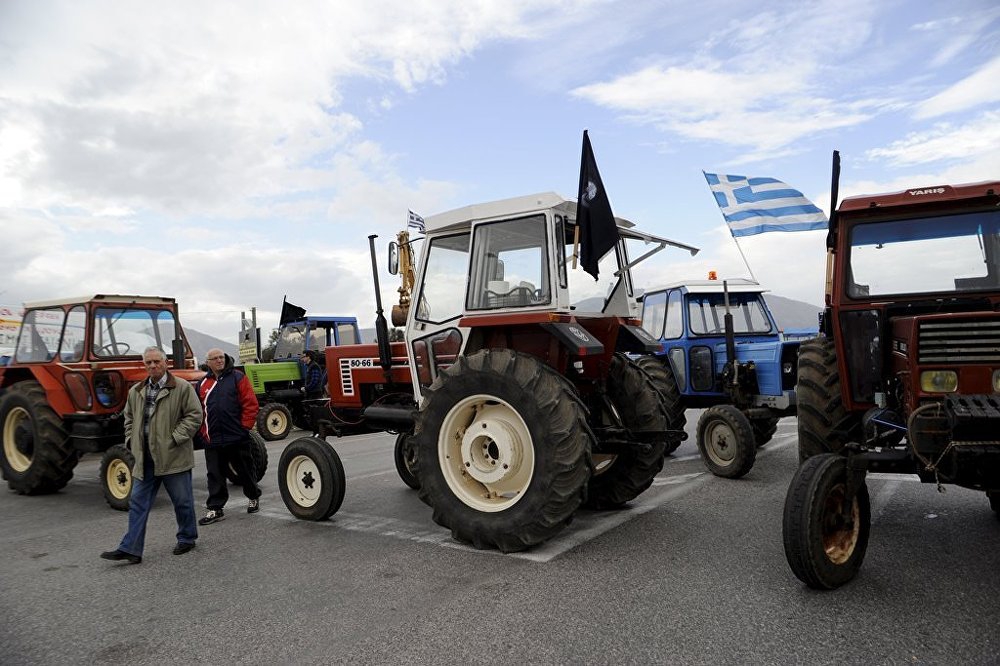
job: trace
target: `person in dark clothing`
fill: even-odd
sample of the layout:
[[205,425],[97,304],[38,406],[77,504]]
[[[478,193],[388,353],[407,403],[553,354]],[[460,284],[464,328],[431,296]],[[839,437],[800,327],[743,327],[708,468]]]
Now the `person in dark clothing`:
[[304,381],[304,385],[301,390],[306,399],[314,399],[323,397],[323,370],[316,360],[316,352],[312,350],[306,350],[301,354],[300,359],[303,364],[303,368],[302,372]]
[[229,496],[225,471],[230,464],[238,475],[244,494],[249,500],[247,513],[259,512],[261,491],[256,483],[250,449],[251,445],[249,430],[254,426],[259,406],[250,382],[244,374],[234,368],[234,359],[219,349],[210,349],[206,357],[209,374],[198,384],[197,392],[204,411],[204,421],[199,432],[200,439],[205,448],[209,493],[206,515],[197,522],[202,526],[224,519],[224,508]]

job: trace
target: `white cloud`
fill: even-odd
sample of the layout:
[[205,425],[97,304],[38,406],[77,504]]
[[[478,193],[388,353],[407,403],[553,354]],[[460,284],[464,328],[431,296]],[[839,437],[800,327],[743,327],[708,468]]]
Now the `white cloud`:
[[1000,55],[998,55],[975,72],[921,103],[916,107],[915,118],[925,119],[975,108],[987,104],[1000,102],[1000,89],[995,82],[1000,81]]
[[[715,141],[752,150],[773,157],[804,138],[865,122],[880,108],[893,102],[883,98],[833,99],[826,94],[830,81],[824,78],[831,70],[829,59],[848,57],[869,35],[872,8],[866,4],[841,3],[836,7],[812,5],[755,13],[751,20],[734,19],[728,26],[710,35],[703,45],[684,62],[664,62],[649,64],[602,82],[577,87],[571,94],[611,109],[638,123],[647,123],[690,140]],[[826,42],[818,36],[838,33],[839,39]]]
[[336,186],[324,160],[354,147],[360,141],[361,119],[344,108],[344,86],[352,80],[366,80],[407,92],[423,84],[444,82],[446,68],[489,41],[524,38],[534,17],[546,15],[561,2],[457,2],[416,3],[379,1],[364,3],[297,2],[287,6],[184,2],[143,5],[115,2],[40,2],[11,11],[0,24],[4,77],[0,87],[0,132],[18,141],[0,154],[0,204],[38,208],[69,206],[91,211],[124,208],[180,215],[194,213],[236,217],[250,213],[266,197]]
[[893,166],[905,166],[943,161],[965,161],[982,155],[997,154],[1000,150],[1000,111],[988,111],[964,124],[941,123],[925,130],[911,133],[885,147],[873,149],[867,152],[866,156],[871,159],[883,159]]

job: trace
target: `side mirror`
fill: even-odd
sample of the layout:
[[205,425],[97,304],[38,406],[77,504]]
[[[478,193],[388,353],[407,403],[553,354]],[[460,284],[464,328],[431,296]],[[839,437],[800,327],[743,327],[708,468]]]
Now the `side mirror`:
[[388,248],[388,269],[390,274],[397,275],[399,270],[399,252],[397,243],[394,241],[390,241]]

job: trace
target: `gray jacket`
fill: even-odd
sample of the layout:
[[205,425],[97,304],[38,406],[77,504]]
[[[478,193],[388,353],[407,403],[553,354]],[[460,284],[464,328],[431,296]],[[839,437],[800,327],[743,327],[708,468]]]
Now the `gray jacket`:
[[[194,465],[193,437],[200,427],[203,419],[202,407],[193,386],[185,380],[178,380],[168,371],[166,385],[157,393],[155,410],[151,417],[149,449],[154,465],[154,475],[161,476],[191,470]],[[133,475],[139,479],[143,478],[144,453],[143,448],[143,422],[148,380],[143,380],[129,390],[124,416],[125,436],[135,460]]]

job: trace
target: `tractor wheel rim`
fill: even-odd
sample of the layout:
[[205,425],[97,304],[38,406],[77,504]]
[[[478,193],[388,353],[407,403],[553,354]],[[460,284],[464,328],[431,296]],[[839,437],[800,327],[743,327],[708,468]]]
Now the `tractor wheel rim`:
[[825,499],[821,524],[821,537],[824,550],[828,559],[835,564],[843,564],[852,556],[858,543],[861,522],[859,505],[856,496],[852,501],[850,509],[850,521],[846,520],[842,510],[846,499],[846,488],[844,484],[838,484],[832,488]]
[[31,427],[31,416],[24,407],[14,407],[8,414],[3,425],[3,447],[5,456],[11,468],[18,473],[26,472],[30,468],[32,461],[32,456],[23,452],[25,442],[22,441]]
[[510,508],[523,497],[533,477],[535,458],[532,437],[523,419],[509,403],[488,395],[474,395],[461,400],[448,413],[443,421],[438,440],[439,464],[448,486],[458,499],[471,508],[484,512],[499,512]]
[[310,507],[316,504],[322,491],[322,481],[318,466],[312,458],[304,455],[298,455],[291,460],[286,471],[286,484],[293,502],[300,507]]
[[735,433],[729,426],[722,422],[717,422],[710,425],[705,434],[705,450],[711,460],[721,466],[726,466],[732,463],[736,453],[735,441],[736,437]]
[[123,500],[129,496],[132,484],[131,469],[122,459],[115,459],[108,467],[106,473],[106,486],[113,497],[119,500]]
[[268,430],[272,434],[278,434],[284,432],[288,426],[288,420],[284,413],[276,410],[269,415],[267,419]]

